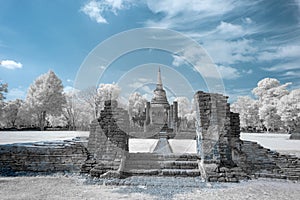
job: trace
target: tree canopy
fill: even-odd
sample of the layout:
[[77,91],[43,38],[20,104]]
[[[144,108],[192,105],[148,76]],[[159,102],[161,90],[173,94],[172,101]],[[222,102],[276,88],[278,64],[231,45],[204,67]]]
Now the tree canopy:
[[49,72],[38,77],[30,87],[29,87],[26,98],[26,105],[29,109],[29,112],[35,115],[38,120],[39,127],[43,130],[45,125],[45,119],[48,114],[52,115],[57,116],[61,115],[63,106],[66,102],[65,96],[63,94],[63,88],[62,81],[58,78],[54,72],[50,70]]

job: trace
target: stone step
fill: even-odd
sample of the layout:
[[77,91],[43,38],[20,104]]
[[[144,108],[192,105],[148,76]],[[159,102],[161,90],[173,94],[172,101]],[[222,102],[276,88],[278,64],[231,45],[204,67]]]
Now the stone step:
[[297,181],[300,180],[300,176],[292,175],[288,175],[287,178],[289,180]]
[[157,169],[134,169],[126,170],[126,169],[122,172],[126,174],[126,175],[135,176],[156,176],[160,174],[161,172],[161,170]]
[[167,167],[171,168],[172,167],[187,167],[198,168],[198,162],[196,161],[165,161],[160,164],[162,164]]
[[200,176],[201,174],[199,170],[191,169],[165,169],[161,170],[155,169],[146,169],[148,170],[142,169],[131,169],[129,170],[124,170],[123,174],[124,173],[128,175],[135,176],[176,176],[193,177]]
[[162,175],[165,176],[199,176],[201,175],[200,170],[196,169],[163,169],[162,171]]
[[255,173],[255,177],[260,178],[268,178],[283,179],[287,179],[287,175],[283,174],[271,173]]
[[145,153],[129,153],[127,157],[128,160],[155,160],[159,161],[168,160],[188,161],[196,161],[201,158],[198,155],[194,154],[163,154]]
[[125,168],[130,169],[198,169],[198,162],[196,161],[153,161],[149,160],[147,161],[143,160],[137,161],[139,160],[130,161],[132,160],[127,160],[125,164]]
[[142,153],[129,153],[125,162],[124,173],[132,176],[141,175],[146,176],[150,176],[154,175],[159,176],[190,176],[192,177],[201,175],[198,167],[198,162],[199,156],[195,154],[164,154]]
[[281,168],[282,170],[290,172],[295,172],[300,174],[300,168]]

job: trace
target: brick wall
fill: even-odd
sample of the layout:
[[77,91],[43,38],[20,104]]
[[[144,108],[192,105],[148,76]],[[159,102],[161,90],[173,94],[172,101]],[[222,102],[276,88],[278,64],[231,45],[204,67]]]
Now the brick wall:
[[101,111],[99,119],[95,120],[91,123],[90,130],[90,135],[88,144],[89,158],[85,163],[82,168],[82,172],[90,173],[93,176],[99,177],[103,174],[109,171],[115,171],[119,169],[121,162],[129,148],[128,145],[128,137],[127,133],[129,126],[129,117],[127,111],[121,108],[117,107],[117,101],[106,101],[104,109]]
[[43,173],[66,172],[79,172],[82,164],[87,158],[87,150],[82,142],[68,141],[62,142],[52,142],[38,143],[20,144],[16,144],[0,145],[0,175],[14,175],[20,173]]

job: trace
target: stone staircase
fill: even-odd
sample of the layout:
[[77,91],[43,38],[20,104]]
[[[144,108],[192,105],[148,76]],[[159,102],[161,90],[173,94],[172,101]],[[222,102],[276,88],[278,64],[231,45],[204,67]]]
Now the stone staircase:
[[281,175],[282,178],[285,178],[291,180],[300,180],[300,159],[297,157],[293,155],[283,155],[277,152],[270,151],[268,155],[273,158],[276,163],[276,165],[281,169],[279,170],[274,170],[274,172],[280,175]]
[[270,150],[262,147],[262,146],[255,142],[247,141],[243,141],[242,150],[245,154],[246,156],[246,165],[247,167],[246,171],[250,172],[273,172],[274,169],[281,169],[275,164],[274,159],[269,157],[268,154]]
[[129,153],[126,158],[123,171],[124,174],[130,176],[138,176],[140,175],[145,176],[149,176],[153,175],[158,176],[189,176],[191,177],[200,176],[200,172],[198,168],[198,164],[199,156],[195,154],[166,154],[144,153]]
[[248,141],[243,141],[242,150],[246,156],[246,163],[247,169],[245,170],[251,173],[255,175],[255,177],[270,178],[284,179],[300,181],[300,159],[293,155],[283,155],[279,153],[263,147],[257,143]]

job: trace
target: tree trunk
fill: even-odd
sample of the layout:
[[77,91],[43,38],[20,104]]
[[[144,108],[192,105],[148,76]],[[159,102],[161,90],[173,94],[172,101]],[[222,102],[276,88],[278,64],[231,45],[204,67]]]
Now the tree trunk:
[[42,111],[41,115],[40,124],[40,130],[43,131],[44,131],[45,127],[45,121],[46,115],[46,111]]

